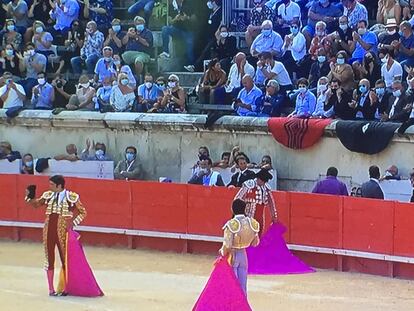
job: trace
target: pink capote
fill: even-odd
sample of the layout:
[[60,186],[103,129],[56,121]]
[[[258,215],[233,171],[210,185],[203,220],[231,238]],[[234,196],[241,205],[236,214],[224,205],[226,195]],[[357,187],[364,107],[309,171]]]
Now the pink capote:
[[66,284],[65,291],[71,296],[94,297],[103,296],[104,294],[97,283],[90,267],[87,261],[81,244],[79,240],[79,233],[72,230],[68,230],[67,245],[66,278]]
[[214,268],[206,285],[192,310],[195,311],[252,311],[252,310],[235,275],[226,258],[220,256],[214,264]]
[[290,252],[284,240],[283,235],[286,229],[281,223],[276,223],[271,225],[267,232],[261,237],[260,244],[256,247],[250,247],[247,249],[248,261],[248,274],[260,274],[264,275],[275,274],[297,274],[314,272],[315,271],[300,260]]

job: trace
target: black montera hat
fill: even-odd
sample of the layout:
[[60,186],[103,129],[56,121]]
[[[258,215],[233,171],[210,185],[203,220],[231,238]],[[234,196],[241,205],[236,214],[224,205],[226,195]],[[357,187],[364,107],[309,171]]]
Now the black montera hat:
[[262,169],[257,173],[256,174],[256,178],[258,178],[264,181],[265,182],[267,182],[273,178],[272,174],[270,174],[268,170],[264,169]]

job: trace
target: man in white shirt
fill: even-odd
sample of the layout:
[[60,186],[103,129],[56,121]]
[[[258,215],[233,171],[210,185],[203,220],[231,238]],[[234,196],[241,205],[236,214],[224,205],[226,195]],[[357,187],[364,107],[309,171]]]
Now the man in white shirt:
[[286,35],[284,40],[284,44],[282,50],[283,55],[282,60],[285,66],[291,70],[293,78],[300,77],[306,75],[303,71],[298,64],[305,57],[306,53],[306,40],[304,35],[300,31],[300,21],[293,21],[290,27],[290,34]]
[[381,48],[379,51],[379,59],[380,57],[382,63],[381,72],[382,79],[385,81],[386,87],[390,89],[394,80],[402,80],[403,71],[402,67],[399,62],[397,62],[394,58],[394,50],[389,50],[385,48]]
[[[289,29],[293,22],[296,22],[300,24],[301,15],[300,6],[296,3],[290,0],[281,0],[282,4],[278,7],[277,12],[277,16],[278,16],[277,20],[278,24],[276,27],[276,31],[283,37],[289,33]],[[276,5],[275,3],[273,10],[277,11],[276,10]]]
[[247,62],[245,53],[239,52],[234,59],[234,63],[231,67],[228,75],[228,79],[227,83],[225,87],[227,93],[231,93],[236,97],[242,88],[242,79],[245,74],[247,74],[252,77],[256,74],[253,66]]
[[[261,74],[264,74],[265,80],[269,80],[274,79],[279,83],[280,89],[280,94],[286,97],[286,91],[291,90],[292,88],[292,82],[289,76],[289,74],[285,67],[283,63],[274,60],[272,54],[268,52],[263,52],[260,56],[261,61],[258,63],[258,67],[260,70]],[[259,69],[258,72],[259,74]]]
[[9,72],[4,72],[2,79],[5,83],[0,89],[0,98],[4,108],[8,109],[16,107],[16,108],[20,107],[22,108],[24,104],[26,98],[26,94],[23,87],[20,84],[16,84],[13,80],[12,74]]

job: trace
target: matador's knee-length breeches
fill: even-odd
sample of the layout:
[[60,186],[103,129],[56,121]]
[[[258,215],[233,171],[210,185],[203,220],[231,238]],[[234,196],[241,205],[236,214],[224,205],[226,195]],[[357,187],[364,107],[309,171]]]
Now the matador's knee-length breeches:
[[45,270],[53,270],[55,261],[55,250],[56,246],[57,246],[63,269],[65,266],[66,242],[67,232],[66,222],[65,218],[57,214],[49,214],[46,219],[43,232],[43,241],[45,253]]

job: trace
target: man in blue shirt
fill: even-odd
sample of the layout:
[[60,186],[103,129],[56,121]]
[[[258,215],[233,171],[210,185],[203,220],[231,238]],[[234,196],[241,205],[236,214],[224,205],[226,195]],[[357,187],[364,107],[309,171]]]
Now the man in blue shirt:
[[316,96],[308,89],[309,83],[306,78],[300,78],[297,83],[299,92],[296,98],[296,103],[295,110],[288,117],[307,118],[311,116],[315,110],[316,106]]
[[282,105],[283,107],[284,96],[278,94],[280,88],[278,82],[275,80],[268,80],[266,87],[266,93],[259,97],[256,101],[256,106],[257,112],[249,114],[249,116],[268,117],[279,117],[281,113]]
[[[414,37],[412,28],[409,22],[405,21],[400,24],[400,32],[402,35],[399,41],[395,40],[391,44],[394,48],[398,50],[398,61],[404,69],[404,65],[410,66],[414,66]],[[404,75],[403,80],[406,76],[406,73],[404,71]]]
[[99,59],[97,63],[96,64],[94,72],[95,74],[95,81],[98,81],[100,84],[107,77],[112,78],[116,78],[116,67],[114,63],[112,55],[113,55],[113,51],[111,47],[107,46],[106,45],[103,49],[103,57]]
[[367,30],[367,23],[364,19],[358,22],[357,28],[357,32],[353,32],[353,40],[350,45],[350,49],[352,53],[352,57],[350,61],[351,65],[355,61],[362,63],[362,61],[366,52],[370,51],[376,54],[377,51],[378,41],[376,34],[372,32]]
[[157,85],[153,83],[153,76],[149,73],[147,73],[144,78],[144,83],[138,87],[138,97],[137,112],[145,112],[152,108],[155,102],[158,102],[159,98],[163,96],[163,92],[159,89]]
[[236,111],[239,116],[247,116],[253,112],[257,112],[256,101],[262,94],[262,91],[254,85],[253,79],[250,75],[246,74],[242,80],[242,84],[244,88],[240,91],[237,98],[232,106]]
[[38,85],[33,88],[31,102],[33,106],[33,109],[45,110],[49,110],[53,109],[53,104],[55,96],[54,87],[46,81],[46,75],[44,72],[40,72],[37,76]]
[[266,52],[270,52],[275,56],[281,56],[282,51],[282,47],[284,42],[281,36],[273,30],[273,23],[269,20],[265,20],[262,24],[262,30],[261,34],[257,36],[255,40],[254,40],[250,49],[251,55],[256,58],[260,53]]
[[52,11],[50,13],[51,18],[57,21],[51,30],[53,37],[57,37],[59,32],[65,34],[70,29],[71,25],[74,20],[78,19],[79,15],[79,10],[80,8],[78,2],[75,0],[60,0],[60,4],[57,2],[51,2],[52,7]]

